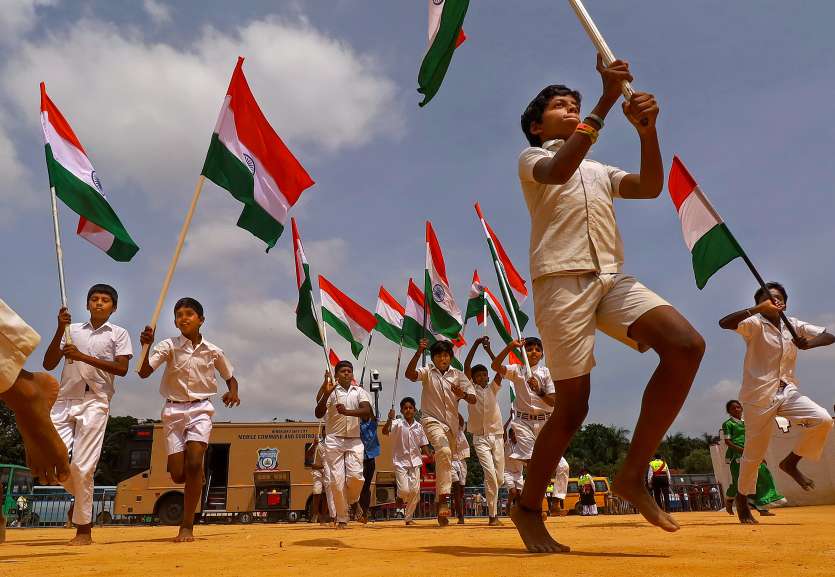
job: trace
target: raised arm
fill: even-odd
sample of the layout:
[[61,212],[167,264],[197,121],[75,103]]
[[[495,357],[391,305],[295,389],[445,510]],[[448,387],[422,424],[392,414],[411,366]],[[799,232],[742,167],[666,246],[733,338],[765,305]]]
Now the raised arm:
[[388,414],[387,420],[384,424],[382,431],[383,435],[387,436],[391,433],[392,424],[396,414],[394,409],[392,407]]
[[629,101],[623,103],[624,113],[629,121],[635,128],[639,135],[641,152],[641,165],[639,174],[628,174],[621,181],[619,187],[619,194],[622,198],[631,199],[649,199],[658,197],[664,187],[664,177],[663,164],[656,129],[656,120],[659,112],[659,108],[654,96],[647,93],[636,92]]
[[323,418],[327,409],[327,402],[330,395],[333,391],[335,387],[328,370],[326,370],[323,382],[316,396],[317,403],[314,412],[317,419]]
[[[471,363],[476,351],[480,345],[485,343],[485,350],[489,350],[489,337],[483,336],[474,341],[474,342],[466,357],[464,365],[464,372],[468,379],[472,379],[471,370]],[[491,359],[493,358],[491,354]]]
[[58,322],[56,331],[44,355],[42,365],[45,370],[50,371],[54,369],[59,363],[62,357],[61,342],[67,326],[71,325],[71,316],[67,308],[63,307],[59,310],[58,317]]
[[417,371],[417,365],[418,361],[427,347],[428,347],[428,340],[424,338],[420,340],[418,348],[406,368],[404,374],[405,377],[412,382],[417,382],[419,378],[419,375]]
[[720,327],[727,330],[736,330],[741,322],[750,317],[762,313],[778,313],[784,310],[785,306],[782,304],[776,304],[770,299],[765,299],[753,307],[734,312],[722,318],[719,322]]
[[146,351],[141,361],[140,369],[138,373],[141,378],[146,378],[154,372],[154,368],[149,364],[149,357],[154,340],[155,331],[151,326],[146,326],[140,336],[140,342],[143,346],[147,344],[148,346]]
[[491,364],[491,368],[498,373],[501,377],[505,377],[507,370],[503,363],[504,360],[513,349],[519,348],[524,346],[524,341],[521,339],[517,339],[508,343],[493,359]]
[[800,336],[794,341],[797,347],[802,350],[806,350],[819,347],[831,345],[831,344],[835,343],[835,336],[825,331],[812,338],[808,338]]

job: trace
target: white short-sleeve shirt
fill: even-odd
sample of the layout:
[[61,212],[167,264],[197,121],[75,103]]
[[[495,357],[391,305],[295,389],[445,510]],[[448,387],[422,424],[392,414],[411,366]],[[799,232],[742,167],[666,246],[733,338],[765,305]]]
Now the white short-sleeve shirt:
[[473,384],[477,403],[468,405],[468,430],[474,435],[482,436],[493,435],[501,435],[503,431],[503,422],[497,396],[502,384],[494,378],[484,387]]
[[[127,330],[111,323],[107,322],[96,328],[88,321],[84,323],[72,323],[69,328],[72,344],[83,354],[107,361],[114,361],[117,356],[132,356],[131,340]],[[84,399],[86,388],[98,398],[109,401],[113,397],[115,375],[80,361],[65,362],[62,370],[58,399]],[[61,349],[65,344],[65,337],[61,338]]]
[[[739,398],[741,402],[758,406],[769,406],[775,397],[781,381],[787,384],[796,386],[798,382],[795,373],[797,357],[797,348],[788,329],[782,321],[780,330],[759,313],[741,321],[736,330],[746,342],[746,352],[743,369],[743,375]],[[811,324],[789,317],[790,322],[799,336],[813,338],[823,333],[825,328]]]
[[347,410],[357,410],[362,402],[371,402],[367,392],[360,386],[352,383],[347,390],[338,383],[328,398],[326,406],[325,423],[327,435],[343,437],[360,437],[360,418],[340,414],[336,408],[338,404],[343,404]]
[[421,423],[414,419],[410,425],[405,419],[399,418],[392,421],[390,432],[392,439],[392,461],[395,466],[408,467],[422,466],[421,447],[428,445],[429,443]]
[[454,460],[463,461],[470,457],[471,452],[470,450],[470,446],[466,437],[466,427],[458,429],[456,443],[456,451],[454,456]]
[[586,158],[563,185],[550,185],[539,183],[534,179],[533,170],[537,162],[544,158],[552,158],[565,141],[559,139],[547,141],[540,147],[528,147],[520,153],[518,164],[518,175],[531,220],[530,253],[530,267],[532,280],[551,274],[577,274],[585,272],[620,273],[624,261],[622,241],[616,221],[612,198],[619,197],[619,186],[627,172]]
[[182,402],[207,399],[216,394],[218,390],[215,372],[216,370],[226,382],[233,376],[233,368],[221,349],[203,338],[196,348],[190,339],[181,335],[163,340],[157,344],[149,358],[149,364],[154,370],[166,362],[166,366],[160,385],[160,393],[166,399]]
[[434,419],[449,427],[455,435],[458,430],[458,406],[459,400],[452,391],[452,387],[457,384],[466,394],[475,394],[475,390],[471,382],[463,372],[450,366],[444,374],[431,363],[424,367],[417,369],[419,379],[422,384],[421,409],[423,415]]
[[[525,365],[506,365],[505,378],[514,385],[515,400],[514,409],[519,412],[537,415],[552,412],[554,408],[549,405],[539,396],[533,392],[527,382]],[[555,386],[549,370],[546,366],[540,364],[531,368],[532,374],[538,381],[543,394],[555,394]]]

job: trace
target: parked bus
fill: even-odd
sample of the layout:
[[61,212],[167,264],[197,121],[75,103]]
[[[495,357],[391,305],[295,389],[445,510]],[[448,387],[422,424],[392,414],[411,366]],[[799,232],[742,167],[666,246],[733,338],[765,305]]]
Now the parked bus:
[[[29,497],[32,492],[33,484],[33,477],[30,470],[24,466],[13,464],[0,464],[0,488],[2,488],[2,513],[9,523],[16,521],[21,525],[30,526],[33,520],[28,505]],[[22,496],[27,507],[18,516],[18,499]]]
[[[292,522],[304,517],[309,519],[312,496],[311,462],[306,462],[305,457],[320,427],[318,422],[287,422],[283,423],[214,423],[205,460],[205,479],[204,494],[196,512],[201,512],[204,521],[219,518],[248,524],[255,519],[270,521],[286,520]],[[113,514],[134,518],[156,516],[161,524],[178,525],[183,515],[183,485],[174,483],[167,471],[167,454],[162,425],[156,422],[153,427],[149,469],[118,483]],[[377,468],[371,494],[373,508],[394,504],[396,492],[389,437],[380,434],[381,454],[377,459]]]

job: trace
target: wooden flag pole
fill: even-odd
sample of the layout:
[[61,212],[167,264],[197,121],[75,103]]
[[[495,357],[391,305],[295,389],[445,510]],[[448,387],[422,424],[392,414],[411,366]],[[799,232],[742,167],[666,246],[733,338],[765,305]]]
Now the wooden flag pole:
[[[180,231],[177,243],[164,280],[149,326],[153,329],[155,329],[179,258],[186,238],[195,209],[205,181],[205,176],[201,174],[197,182],[189,208]],[[150,345],[145,344],[142,348],[135,371],[138,373],[148,352]]]
[[[60,236],[57,202],[55,188],[50,186],[53,228],[58,270],[59,288],[62,308],[68,308],[67,301],[65,280],[63,264],[63,254]],[[65,326],[64,336],[66,344],[72,344],[69,326]],[[72,359],[66,359],[66,364],[72,364]]]

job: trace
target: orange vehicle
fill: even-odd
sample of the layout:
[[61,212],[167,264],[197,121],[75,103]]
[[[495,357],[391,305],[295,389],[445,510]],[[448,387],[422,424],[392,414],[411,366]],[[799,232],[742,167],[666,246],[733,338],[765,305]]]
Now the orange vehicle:
[[[608,513],[607,508],[608,499],[612,496],[608,478],[606,477],[593,477],[595,493],[595,502],[600,513]],[[580,495],[578,478],[569,478],[564,506],[567,511],[573,511],[579,515],[581,505],[579,501]]]

